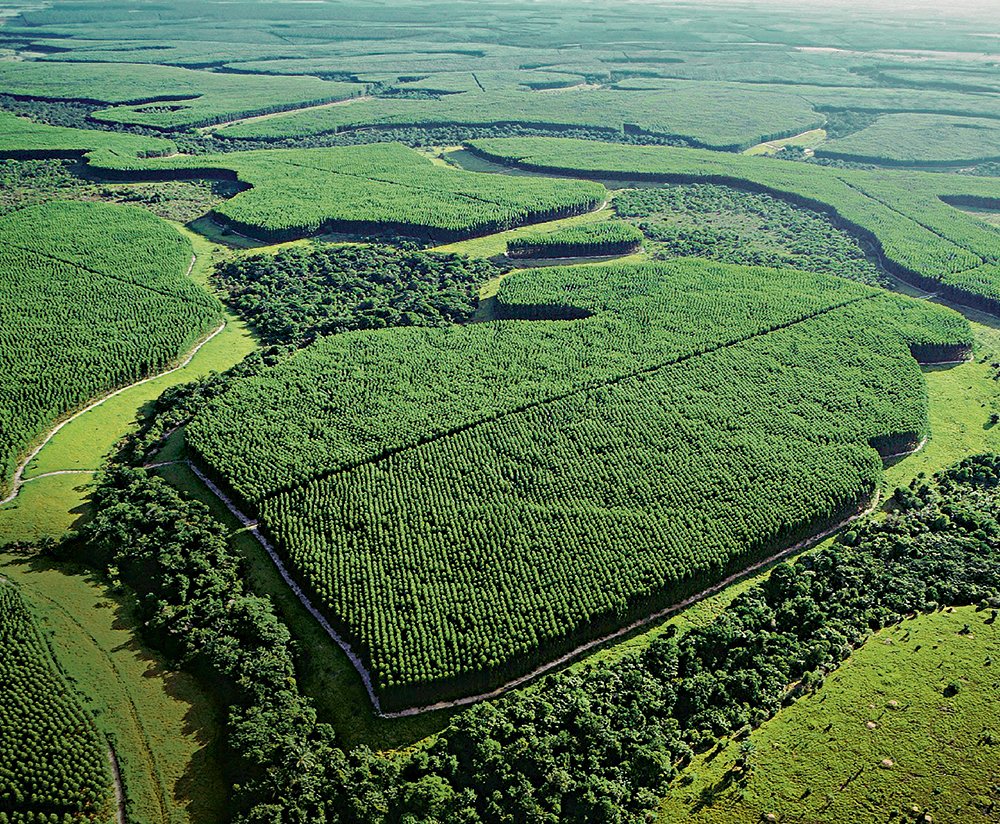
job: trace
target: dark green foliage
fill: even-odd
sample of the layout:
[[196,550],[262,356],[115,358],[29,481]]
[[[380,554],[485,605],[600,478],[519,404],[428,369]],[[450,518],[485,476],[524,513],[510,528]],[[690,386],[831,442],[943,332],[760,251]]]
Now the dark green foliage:
[[863,130],[873,124],[878,118],[878,113],[869,111],[839,110],[827,111],[827,120],[824,127],[828,140],[835,140]]
[[313,806],[316,797],[306,792],[311,771],[297,762],[321,761],[332,771],[337,765],[329,761],[331,731],[316,722],[314,711],[297,690],[288,630],[277,620],[270,602],[248,592],[238,558],[228,548],[225,529],[201,503],[184,499],[173,487],[143,470],[116,466],[103,475],[93,498],[96,515],[82,533],[92,559],[99,560],[135,590],[147,638],[179,663],[207,677],[229,705],[226,722],[231,774],[238,787],[234,800],[237,806],[281,793],[287,803],[308,811],[303,821],[324,820]]
[[635,220],[645,235],[653,242],[651,246],[654,257],[661,259],[685,256],[704,257],[729,263],[774,267],[785,266],[836,275],[875,285],[881,278],[877,265],[868,259],[858,241],[832,223],[829,217],[770,195],[743,191],[735,188],[710,184],[692,184],[624,191],[615,198],[615,207],[621,217]]
[[353,330],[406,326],[440,326],[468,321],[477,307],[479,286],[499,273],[489,262],[452,255],[423,252],[410,248],[366,245],[362,246],[293,248],[270,255],[259,255],[234,259],[218,267],[215,274],[228,294],[229,304],[248,320],[264,343],[304,345],[321,336]]
[[101,739],[93,720],[60,673],[49,648],[25,602],[11,584],[0,575],[0,753],[0,821],[65,821],[64,816],[79,820],[109,813],[111,782],[107,762],[107,744]]

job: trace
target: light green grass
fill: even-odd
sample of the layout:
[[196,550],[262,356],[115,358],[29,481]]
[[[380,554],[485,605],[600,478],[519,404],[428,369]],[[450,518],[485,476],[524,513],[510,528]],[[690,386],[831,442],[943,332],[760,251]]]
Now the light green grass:
[[85,503],[92,478],[92,474],[74,474],[45,477],[26,483],[13,501],[0,508],[0,545],[36,543],[44,539],[55,539],[77,525],[85,510]]
[[[916,820],[918,812],[929,812],[934,821],[976,824],[996,821],[1000,802],[1000,745],[986,743],[985,736],[1000,737],[996,708],[1000,695],[1000,633],[988,612],[964,608],[917,618],[879,632],[828,677],[823,687],[784,710],[751,734],[750,776],[744,786],[731,770],[739,754],[739,744],[731,741],[719,752],[698,757],[661,806],[659,822],[755,822],[772,813],[781,822],[821,822],[828,824]],[[953,682],[961,686],[957,694],[947,695],[946,686]]]
[[[976,344],[975,360],[957,366],[931,366],[923,368],[928,390],[930,435],[922,450],[885,469],[885,489],[888,494],[898,487],[908,485],[920,472],[930,475],[970,455],[1000,450],[1000,425],[991,425],[991,414],[1000,414],[1000,381],[992,379],[997,372],[990,364],[996,361],[1000,349],[997,329],[971,320]],[[989,317],[978,314],[983,320]]]
[[191,676],[166,669],[163,661],[138,643],[136,619],[126,600],[115,596],[88,570],[49,563],[45,558],[0,554],[0,574],[13,581],[32,604],[60,664],[95,715],[99,729],[113,739],[131,806],[129,820],[146,824],[209,824],[223,820],[227,789],[219,768],[220,733],[216,709]]
[[742,152],[748,155],[773,155],[786,146],[794,146],[806,149],[814,149],[823,143],[827,137],[825,129],[813,129],[788,138],[760,143]]

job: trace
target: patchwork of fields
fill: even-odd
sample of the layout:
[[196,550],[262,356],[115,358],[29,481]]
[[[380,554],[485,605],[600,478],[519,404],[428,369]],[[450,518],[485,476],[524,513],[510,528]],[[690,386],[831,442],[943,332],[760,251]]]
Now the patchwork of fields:
[[997,812],[992,628],[1000,606],[1000,457],[987,454],[1000,434],[1000,87],[992,10],[958,0],[932,15],[907,3],[897,14],[819,3],[791,14],[783,4],[598,4],[219,0],[54,0],[0,8],[0,621],[0,824],[255,824],[491,824],[692,820],[988,822]]

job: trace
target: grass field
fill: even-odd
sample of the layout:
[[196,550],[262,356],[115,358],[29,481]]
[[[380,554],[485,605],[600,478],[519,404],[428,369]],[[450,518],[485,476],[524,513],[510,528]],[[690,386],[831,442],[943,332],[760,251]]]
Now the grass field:
[[119,597],[85,569],[52,564],[43,558],[0,553],[0,574],[13,581],[31,603],[62,668],[84,696],[100,730],[112,737],[128,792],[128,820],[153,824],[214,824],[223,818],[227,790],[219,769],[219,732],[215,707],[189,674],[167,670],[162,661],[137,641],[137,625],[126,598]]
[[805,149],[814,149],[823,143],[827,136],[825,129],[813,129],[788,138],[764,142],[745,150],[743,154],[752,155],[771,155],[775,154],[785,147],[797,147]]
[[[937,821],[977,824],[995,821],[1000,801],[1000,753],[995,706],[1000,697],[1000,683],[992,662],[1000,660],[1000,635],[989,612],[968,607],[922,616],[879,632],[834,672],[814,695],[805,696],[749,735],[749,746],[731,740],[706,755],[698,757],[662,805],[658,821],[755,822],[772,813],[781,822],[824,822],[830,824],[887,821],[916,821],[924,812]],[[744,784],[731,770],[742,750],[748,751],[749,777]]]

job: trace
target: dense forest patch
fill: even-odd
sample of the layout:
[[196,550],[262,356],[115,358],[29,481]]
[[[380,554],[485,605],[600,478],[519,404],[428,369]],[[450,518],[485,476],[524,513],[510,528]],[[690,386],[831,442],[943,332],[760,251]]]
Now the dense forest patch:
[[881,282],[878,267],[868,259],[856,240],[832,224],[826,215],[798,207],[776,197],[712,184],[690,184],[628,190],[615,195],[615,208],[618,215],[635,223],[649,240],[649,250],[656,259],[692,256],[739,264],[777,267],[785,266],[836,275],[872,285]]
[[477,307],[479,286],[499,272],[491,263],[462,257],[387,246],[361,245],[336,247],[291,248],[272,255],[258,255],[233,259],[216,268],[216,277],[226,291],[228,303],[252,325],[264,343],[305,345],[320,336],[353,330],[376,329],[398,326],[440,326],[468,321]]

